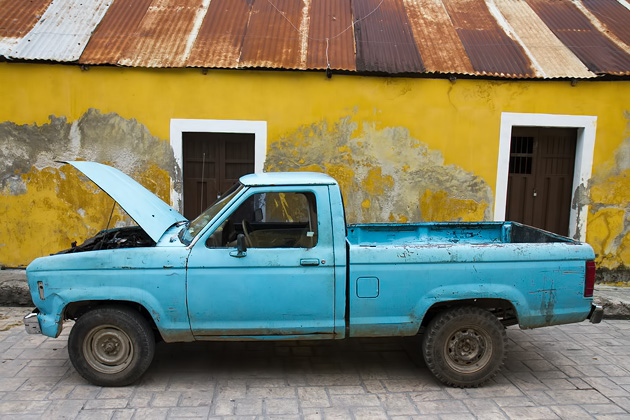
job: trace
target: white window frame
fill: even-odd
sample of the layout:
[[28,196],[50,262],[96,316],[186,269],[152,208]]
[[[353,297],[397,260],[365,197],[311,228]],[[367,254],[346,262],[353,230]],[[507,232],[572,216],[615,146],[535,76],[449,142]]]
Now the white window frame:
[[[267,121],[232,120],[191,119],[170,119],[170,144],[173,150],[176,163],[180,171],[180,176],[183,176],[183,132],[192,132],[225,133],[254,134],[254,145],[255,149],[254,162],[254,170],[257,174],[263,172],[267,149]],[[183,213],[183,184],[176,190],[173,180],[171,180],[171,206]]]
[[[577,138],[571,202],[573,202],[575,193],[580,185],[587,186],[588,181],[591,177],[597,120],[597,116],[520,113],[502,112],[501,117],[500,135],[494,211],[494,221],[504,221],[506,212],[511,140],[513,126],[546,127],[560,127],[577,128]],[[572,204],[570,212],[569,229],[569,236],[585,242],[586,234],[586,224],[588,205],[574,207]]]

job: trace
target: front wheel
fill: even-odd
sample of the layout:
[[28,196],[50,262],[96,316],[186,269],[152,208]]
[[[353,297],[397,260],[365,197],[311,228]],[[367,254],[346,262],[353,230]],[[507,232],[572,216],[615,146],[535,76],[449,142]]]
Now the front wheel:
[[486,382],[496,375],[503,365],[506,355],[507,339],[505,328],[493,314],[480,308],[467,306],[450,309],[439,314],[430,322],[422,340],[422,351],[426,365],[436,377],[440,381],[447,385],[459,387],[471,387],[478,386]]
[[101,386],[123,386],[131,384],[141,377],[151,364],[154,355],[155,345],[155,340],[153,332],[148,322],[136,311],[123,307],[102,307],[91,310],[80,317],[71,330],[68,341],[68,349],[71,362],[79,374],[91,383]]

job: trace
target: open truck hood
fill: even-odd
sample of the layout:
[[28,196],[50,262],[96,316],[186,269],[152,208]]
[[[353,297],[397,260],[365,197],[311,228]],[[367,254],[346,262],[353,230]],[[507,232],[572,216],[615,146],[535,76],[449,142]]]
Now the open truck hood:
[[176,223],[187,219],[168,205],[158,197],[130,177],[115,168],[95,162],[77,161],[65,162],[79,170],[119,204],[136,223],[156,242],[160,239],[164,232]]

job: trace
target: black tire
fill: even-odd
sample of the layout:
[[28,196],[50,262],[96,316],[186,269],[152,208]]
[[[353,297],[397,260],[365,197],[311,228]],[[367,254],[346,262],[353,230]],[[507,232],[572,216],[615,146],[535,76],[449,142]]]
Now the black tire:
[[79,374],[91,383],[101,386],[126,386],[136,381],[143,375],[150,365],[154,356],[155,346],[154,334],[148,322],[137,311],[121,306],[102,306],[94,309],[80,316],[71,330],[68,341],[68,349],[70,360]]
[[496,375],[503,365],[506,357],[507,339],[505,328],[493,314],[480,308],[469,306],[464,306],[447,310],[435,316],[430,322],[424,334],[422,341],[422,351],[426,365],[439,381],[447,385],[458,387],[476,387],[488,381]]

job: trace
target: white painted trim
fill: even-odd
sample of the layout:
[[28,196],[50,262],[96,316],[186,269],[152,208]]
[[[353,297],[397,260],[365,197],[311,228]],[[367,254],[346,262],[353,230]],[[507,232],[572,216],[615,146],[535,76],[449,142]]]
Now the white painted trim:
[[[512,128],[516,126],[551,127],[569,127],[578,129],[577,138],[575,164],[572,191],[572,203],[575,199],[574,195],[579,186],[586,186],[591,176],[595,139],[597,120],[597,116],[566,115],[517,113],[503,112],[501,116],[500,137],[497,171],[494,216],[495,221],[505,221],[511,137]],[[569,236],[584,242],[586,236],[586,224],[588,205],[576,207],[572,205],[570,213]]]
[[[183,150],[182,133],[189,132],[230,133],[249,133],[254,134],[255,156],[254,171],[257,173],[263,172],[267,149],[267,121],[231,120],[186,119],[185,119],[170,119],[170,144],[173,150],[176,163],[179,166],[180,176],[183,175]],[[171,206],[183,213],[182,185],[176,190],[172,179],[171,181]]]

